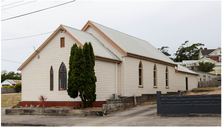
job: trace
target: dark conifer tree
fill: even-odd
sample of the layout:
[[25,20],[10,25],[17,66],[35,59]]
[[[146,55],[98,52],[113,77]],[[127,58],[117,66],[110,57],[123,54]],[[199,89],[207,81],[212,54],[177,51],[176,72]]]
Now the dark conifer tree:
[[89,42],[89,46],[90,52],[91,64],[90,62],[91,66],[91,74],[90,75],[92,84],[91,85],[91,92],[92,90],[91,94],[92,92],[91,96],[91,100],[93,103],[96,99],[96,85],[97,79],[95,75],[95,69],[94,71],[95,61],[95,57],[92,45],[91,46],[91,42]]
[[93,48],[89,46],[91,45],[87,43],[85,43],[83,48],[83,52],[85,56],[86,62],[86,79],[87,79],[86,83],[86,87],[85,92],[88,105],[89,104],[93,104],[91,103],[95,102],[96,98],[95,89],[95,80],[96,79],[92,78],[94,73],[94,69],[95,57],[92,58],[92,54],[94,57],[94,53],[92,53],[92,49],[90,48]]
[[69,59],[69,65],[68,80],[68,87],[67,91],[69,96],[72,98],[76,98],[78,95],[78,89],[77,91],[74,87],[74,75],[75,77],[74,72],[74,67],[73,69],[74,65],[74,58],[76,50],[78,47],[76,43],[72,46]]
[[[83,108],[87,107],[86,106],[86,102],[88,102],[88,104],[92,104],[96,99],[96,93],[95,95],[96,90],[96,86],[95,81],[96,83],[96,78],[94,70],[95,62],[95,58],[92,45],[90,44],[92,43],[85,43],[83,49],[82,48],[77,46],[78,45],[73,45],[70,55],[70,63],[69,62],[70,68],[69,73],[69,77],[68,82],[69,80],[68,87],[68,91],[67,89],[68,94],[71,98],[75,98],[78,97],[78,92],[81,99]],[[72,54],[73,55],[74,53],[74,57],[71,57]]]
[[83,54],[83,51],[81,47],[77,48],[74,58],[74,73],[73,71],[74,75],[75,75],[73,81],[74,79],[74,89],[79,91],[79,96],[81,99],[83,108],[85,108],[86,104],[85,89],[86,85],[85,82],[86,78],[85,74],[86,72],[85,68],[86,64],[85,58]]

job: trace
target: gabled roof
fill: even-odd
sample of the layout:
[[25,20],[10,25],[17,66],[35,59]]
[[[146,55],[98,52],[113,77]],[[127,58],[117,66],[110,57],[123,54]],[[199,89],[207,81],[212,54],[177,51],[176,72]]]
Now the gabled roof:
[[15,84],[22,81],[20,80],[8,79],[7,79],[1,83],[4,84],[4,82],[8,82],[12,84]]
[[109,50],[102,45],[103,44],[93,36],[91,34],[78,30],[64,25],[60,25],[50,36],[33,54],[17,69],[20,70],[26,65],[36,56],[38,52],[42,50],[49,42],[59,31],[61,29],[65,31],[79,46],[83,47],[84,43],[87,42],[91,42],[92,45],[94,49],[95,58],[101,60],[105,60],[107,61],[120,63],[121,62],[118,57],[117,57]]
[[105,58],[116,60],[119,60],[111,51],[104,47],[104,45],[102,43],[89,33],[79,30],[78,30],[74,28],[63,25],[62,26],[74,37],[83,45],[86,43],[84,42],[91,42],[91,44],[92,44],[95,56],[99,56]]
[[206,50],[201,50],[201,54],[204,56],[208,55],[216,49],[208,49]]
[[126,55],[132,54],[138,56],[149,58],[151,59],[160,61],[172,64],[176,66],[176,63],[175,63],[168,57],[158,50],[148,42],[146,41],[132,36],[107,27],[97,23],[91,21],[87,21],[89,22],[84,26],[82,30],[84,31],[87,27],[87,24],[92,25],[93,25],[97,28],[103,33],[112,41],[114,46],[117,45],[118,47],[116,48],[125,55],[126,52]]
[[196,75],[198,75],[196,72],[192,71],[187,68],[180,65],[178,65],[178,71],[181,72],[188,73]]
[[213,53],[212,55],[212,53],[219,49],[221,50],[221,48],[219,47],[213,51],[209,54],[207,55],[213,56],[217,56],[221,54],[214,55]]
[[204,62],[208,62],[215,63],[217,62],[209,58],[205,57],[204,57],[200,59],[195,62],[195,63]]

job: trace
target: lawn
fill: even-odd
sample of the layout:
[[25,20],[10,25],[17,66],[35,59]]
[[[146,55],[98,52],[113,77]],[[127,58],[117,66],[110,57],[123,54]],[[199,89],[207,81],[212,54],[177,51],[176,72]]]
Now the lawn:
[[204,90],[211,90],[213,91],[203,92],[188,92],[184,95],[200,95],[204,94],[208,95],[213,94],[221,94],[221,89],[215,90],[214,89],[218,87],[214,87],[212,88],[207,88]]
[[206,87],[204,88],[197,88],[197,90],[213,90],[219,87]]
[[[17,94],[19,93],[11,93],[9,94],[1,94],[1,107],[7,107],[7,100],[13,97],[14,96],[15,96],[14,98],[14,102],[12,105],[12,101],[11,99],[8,103],[8,106],[13,106],[17,104],[21,101],[21,93]],[[19,94],[16,96],[14,95]]]

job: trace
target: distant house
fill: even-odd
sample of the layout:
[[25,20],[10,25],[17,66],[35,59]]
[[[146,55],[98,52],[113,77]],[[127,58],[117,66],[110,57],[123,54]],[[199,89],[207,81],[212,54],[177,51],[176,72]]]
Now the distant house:
[[81,101],[79,97],[75,99],[69,97],[67,93],[67,81],[68,77],[70,52],[72,45],[76,43],[79,46],[83,47],[84,43],[91,42],[94,50],[95,58],[95,73],[97,78],[96,89],[97,98],[95,103],[101,106],[102,103],[106,103],[106,99],[112,98],[114,93],[115,95],[132,96],[134,95],[139,96],[143,94],[154,94],[158,91],[162,91],[162,93],[172,92],[176,92],[179,90],[190,90],[194,88],[197,88],[198,84],[197,78],[198,74],[190,70],[175,63],[161,52],[159,51],[147,41],[131,36],[113,29],[91,21],[88,21],[82,29],[80,30],[64,25],[60,25],[50,37],[17,69],[22,71],[22,103],[25,104],[37,103],[39,95],[45,95],[50,106],[61,105],[70,105]]
[[9,86],[9,85],[13,86],[17,83],[22,81],[20,80],[15,80],[11,79],[7,79],[0,84],[3,86]]
[[216,49],[210,49],[204,48],[204,50],[200,50],[199,55],[199,59],[204,58],[204,57],[209,58],[215,61],[220,62],[221,62],[221,48],[220,47]]
[[217,75],[211,73],[198,71],[194,71],[199,74],[198,78],[198,82],[212,81],[212,79],[218,77]]
[[[181,62],[175,62],[178,63],[180,65],[190,69],[191,70],[195,70],[196,72],[197,68],[198,64],[199,66],[199,62],[205,62],[203,63],[207,62],[216,64],[215,65],[215,68],[214,66],[213,71],[209,72],[210,74],[214,74],[216,75],[221,73],[221,63],[213,60],[209,58],[204,57],[198,60],[184,60]],[[196,73],[200,74],[199,72]]]

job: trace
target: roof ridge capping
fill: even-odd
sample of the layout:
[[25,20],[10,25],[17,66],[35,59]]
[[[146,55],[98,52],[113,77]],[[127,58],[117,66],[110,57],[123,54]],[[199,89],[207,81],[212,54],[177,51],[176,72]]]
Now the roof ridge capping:
[[81,32],[92,35],[93,34],[83,31],[82,31],[78,29],[65,25],[61,24],[62,27],[67,27],[71,29],[77,30],[77,31]]

